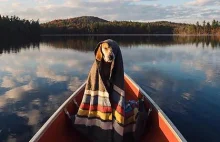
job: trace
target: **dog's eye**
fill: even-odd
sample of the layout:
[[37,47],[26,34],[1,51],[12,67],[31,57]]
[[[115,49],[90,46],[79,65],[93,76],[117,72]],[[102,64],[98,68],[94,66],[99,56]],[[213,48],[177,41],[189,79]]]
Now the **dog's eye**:
[[107,47],[103,48],[106,50],[107,50]]

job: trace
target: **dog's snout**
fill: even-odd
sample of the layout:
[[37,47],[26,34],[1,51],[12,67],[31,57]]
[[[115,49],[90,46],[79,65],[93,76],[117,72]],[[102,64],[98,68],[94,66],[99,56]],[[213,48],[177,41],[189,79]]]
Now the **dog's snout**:
[[114,57],[113,54],[108,57],[110,58],[108,59],[113,60]]

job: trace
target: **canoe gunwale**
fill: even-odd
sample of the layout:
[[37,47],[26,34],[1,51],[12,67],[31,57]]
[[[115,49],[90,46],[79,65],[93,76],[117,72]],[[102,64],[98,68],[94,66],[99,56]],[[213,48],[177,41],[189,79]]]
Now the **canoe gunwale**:
[[47,130],[54,121],[55,119],[56,121],[56,119],[63,110],[64,112],[64,108],[65,109],[67,104],[71,102],[74,96],[78,94],[81,90],[82,89],[85,87],[86,82],[84,82],[69,98],[58,108],[48,120],[44,124],[31,139],[29,142],[34,142],[38,141],[41,137]]
[[182,142],[187,142],[186,140],[176,127],[172,122],[167,116],[161,109],[150,97],[138,84],[133,81],[133,79],[132,79],[125,73],[124,73],[126,78],[132,83],[133,83],[133,84],[136,88],[137,89],[144,95],[151,105],[151,107],[154,107],[155,109],[158,113],[158,114],[164,121],[171,130],[172,131],[173,131],[176,137]]

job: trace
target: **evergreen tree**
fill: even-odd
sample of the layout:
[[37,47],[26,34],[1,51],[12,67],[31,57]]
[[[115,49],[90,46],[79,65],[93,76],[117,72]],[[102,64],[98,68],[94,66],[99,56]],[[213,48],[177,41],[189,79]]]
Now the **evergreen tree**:
[[1,33],[0,35],[1,39],[6,39],[21,38],[30,40],[36,38],[36,37],[38,38],[40,37],[40,33],[41,29],[38,19],[37,21],[31,20],[32,21],[26,20],[22,20],[18,17],[16,16],[11,16],[10,19],[7,15],[6,17],[0,15],[0,29]]
[[196,34],[200,34],[199,29],[200,31],[200,26],[198,20],[196,23]]
[[206,28],[206,32],[207,34],[211,34],[211,26],[209,22],[207,22]]
[[218,21],[215,20],[215,18],[212,22],[212,28],[214,28],[214,29],[218,27]]
[[207,33],[206,32],[206,21],[204,19],[203,24],[203,34]]

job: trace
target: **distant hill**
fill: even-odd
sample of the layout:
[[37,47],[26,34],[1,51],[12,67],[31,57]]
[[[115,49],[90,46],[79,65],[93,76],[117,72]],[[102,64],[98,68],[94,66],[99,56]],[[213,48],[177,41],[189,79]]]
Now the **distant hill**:
[[[48,24],[50,25],[63,26],[79,24],[88,24],[99,23],[116,22],[131,22],[129,21],[108,21],[104,19],[98,18],[100,17],[90,16],[80,16],[82,17],[78,17],[66,19],[58,19],[54,20],[44,23],[40,24],[42,25],[46,25]],[[180,25],[187,25],[184,23],[177,23],[165,21],[158,21],[154,22],[148,22],[155,25],[173,25],[171,26]],[[135,23],[141,23],[141,22],[132,22]],[[147,22],[143,22],[142,23],[146,23]]]
[[167,21],[147,22],[143,22],[121,21],[108,21],[97,17],[91,16],[84,16],[80,17],[65,19],[61,19],[55,20],[41,24],[41,28],[42,34],[194,34],[198,35],[205,34],[220,34],[220,22],[213,20],[212,25],[208,22],[204,24],[202,25],[198,23],[196,25],[192,24],[180,23],[176,23]]
[[78,17],[66,19],[62,19],[54,20],[43,24],[41,25],[48,24],[57,25],[64,26],[64,25],[68,26],[76,24],[89,24],[97,22],[108,22],[108,21],[97,17],[91,16],[81,16],[83,17]]

